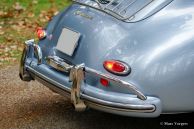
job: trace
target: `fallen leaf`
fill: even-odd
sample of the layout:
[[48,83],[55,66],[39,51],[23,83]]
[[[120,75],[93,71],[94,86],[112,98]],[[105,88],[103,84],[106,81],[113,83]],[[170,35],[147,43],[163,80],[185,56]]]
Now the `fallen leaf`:
[[[14,40],[12,39],[14,38],[6,36],[5,39],[8,41],[6,42],[10,42]],[[9,48],[9,50],[10,50],[10,49]]]
[[13,25],[10,27],[17,31],[20,31],[21,29],[22,28],[18,25]]
[[4,15],[4,12],[2,11],[0,11],[0,17]]
[[23,26],[25,22],[20,20],[21,21],[17,21],[17,23],[19,26]]
[[34,4],[38,4],[38,1],[36,0],[32,0],[33,5]]
[[24,9],[24,7],[18,2],[16,2],[13,6],[14,9],[18,11],[23,11]]
[[9,21],[8,24],[13,25],[14,22],[13,21]]
[[19,52],[20,51],[23,51],[23,47],[18,47]]
[[41,18],[40,21],[43,22],[47,22],[47,19],[43,18]]
[[[6,57],[10,55],[7,53],[4,54]],[[8,61],[8,58],[7,59]]]
[[0,35],[6,34],[5,33],[5,32],[1,30],[0,31]]
[[34,17],[35,16],[34,13],[30,12],[29,12],[27,16],[30,18]]
[[[6,53],[11,50],[9,49],[11,48],[6,47],[5,46],[4,52]],[[6,56],[6,54],[4,55]]]
[[17,48],[17,46],[15,45],[13,45],[9,47],[13,50],[16,50]]
[[6,47],[2,44],[0,44],[0,50],[5,48]]
[[4,21],[2,21],[1,20],[0,25],[4,25]]
[[17,58],[11,58],[10,61],[15,62],[17,62]]
[[13,13],[9,12],[6,12],[0,11],[0,18],[3,17],[1,18],[6,18],[13,17]]

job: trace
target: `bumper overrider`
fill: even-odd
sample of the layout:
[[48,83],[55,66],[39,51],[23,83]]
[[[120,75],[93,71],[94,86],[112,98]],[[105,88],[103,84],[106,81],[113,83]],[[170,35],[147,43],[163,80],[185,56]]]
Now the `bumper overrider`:
[[[83,64],[75,65],[71,65],[69,64],[59,57],[55,56],[48,56],[43,62],[43,57],[41,47],[37,44],[35,44],[33,39],[25,42],[25,48],[24,48],[20,64],[20,69],[19,73],[20,77],[23,81],[30,81],[35,79],[46,85],[48,87],[58,93],[62,95],[69,96],[73,105],[74,105],[76,111],[84,111],[88,107],[89,107],[103,111],[117,114],[129,116],[146,117],[155,117],[160,115],[161,111],[161,103],[159,98],[150,96],[145,96],[138,88],[131,84],[106,74],[100,72],[93,69],[89,68]],[[132,94],[117,93],[108,91],[103,91],[95,86],[91,86],[85,82],[85,74],[90,74],[97,77],[104,78],[118,85],[118,86],[127,88]],[[67,74],[60,74],[65,73]]]

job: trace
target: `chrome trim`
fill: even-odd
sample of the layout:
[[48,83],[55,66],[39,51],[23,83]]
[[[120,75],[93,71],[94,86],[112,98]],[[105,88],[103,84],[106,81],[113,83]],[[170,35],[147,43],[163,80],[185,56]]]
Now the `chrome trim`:
[[21,80],[26,81],[31,81],[32,79],[32,78],[28,72],[27,72],[25,67],[25,63],[29,49],[30,44],[34,43],[34,39],[30,39],[32,40],[25,41],[25,45],[23,50],[22,55],[20,62],[19,73],[19,77],[20,75]]
[[[90,102],[91,101],[86,101],[86,103],[89,107],[91,105],[95,105],[95,106],[111,110],[118,111],[127,112],[131,112],[146,113],[153,113],[155,111],[156,107],[153,105],[145,105],[147,106],[143,105],[129,105],[130,107],[123,108],[119,107],[116,107],[104,105],[96,103]],[[141,109],[139,108],[140,106],[141,108]]]
[[80,97],[81,95],[81,88],[82,82],[84,79],[84,73],[83,68],[84,70],[84,65],[82,64],[77,66],[76,66],[71,69],[70,74],[70,81],[74,82],[73,83],[71,89],[71,102],[72,102],[74,106],[76,111],[84,111],[86,108],[86,106],[83,100],[82,101]]
[[69,63],[64,62],[66,61],[56,56],[48,56],[46,59],[47,64],[48,64],[57,70],[64,72],[70,72],[70,69],[74,66],[67,64]]
[[37,64],[41,64],[42,62],[42,52],[40,47],[36,44],[35,45],[35,41],[34,39],[30,39],[30,40],[25,41],[25,46],[23,50],[22,56],[20,62],[19,73],[19,77],[20,75],[21,80],[25,81],[29,81],[33,79],[30,75],[26,70],[25,66],[26,60],[30,47],[33,47],[34,48],[34,52],[38,60]]
[[108,107],[120,109],[120,108],[123,109],[128,109],[132,110],[136,112],[142,112],[147,113],[154,112],[156,110],[155,106],[151,104],[147,104],[141,105],[142,104],[137,105],[131,104],[127,104],[112,102],[103,100],[96,98],[83,94],[81,94],[81,96],[84,100],[85,99],[90,102],[94,102],[98,104],[99,105]]
[[54,92],[59,94],[65,97],[70,98],[70,91],[66,91],[66,90],[58,86],[53,84],[45,79],[41,78],[42,77],[36,76],[33,72],[33,75],[31,72],[32,76],[34,76],[35,80],[36,80],[42,84],[46,86]]
[[119,84],[118,86],[124,87],[128,89],[136,95],[137,95],[138,98],[142,100],[146,100],[147,99],[145,95],[141,92],[140,91],[138,88],[133,85],[129,83],[113,77],[109,75],[102,73],[90,68],[86,67],[85,68],[85,72],[93,74],[101,77],[115,82]]
[[40,45],[34,44],[33,43],[34,51],[34,52],[36,56],[38,61],[37,64],[41,64],[42,62],[42,51],[40,47],[38,46]]
[[[109,75],[102,73],[90,68],[86,67],[85,68],[84,66],[83,71],[90,74],[95,74],[93,75],[99,76],[106,79],[113,81],[119,84],[120,85],[125,87],[131,91],[136,95],[137,95],[138,98],[142,100],[146,100],[146,96],[136,87],[129,83],[113,77]],[[48,57],[48,59],[52,59],[52,62],[48,61],[47,63],[49,64],[47,65],[54,66],[55,69],[60,71],[62,70],[72,68],[70,69],[77,67],[75,66],[76,67],[69,65],[67,65],[66,61],[65,63],[63,59],[60,59],[61,58],[57,57],[58,58],[60,58],[58,59],[59,60],[54,60],[54,58],[56,58],[56,57],[56,56],[52,58],[50,57]],[[72,73],[71,75],[70,73],[70,79],[71,77]],[[66,65],[63,65],[64,64]],[[68,68],[65,68],[66,67]]]
[[27,69],[34,74],[39,77],[45,80],[46,80],[53,85],[54,85],[62,89],[66,92],[70,93],[71,89],[70,88],[65,86],[58,82],[50,78],[49,78],[43,74],[39,72],[28,66],[27,65]]

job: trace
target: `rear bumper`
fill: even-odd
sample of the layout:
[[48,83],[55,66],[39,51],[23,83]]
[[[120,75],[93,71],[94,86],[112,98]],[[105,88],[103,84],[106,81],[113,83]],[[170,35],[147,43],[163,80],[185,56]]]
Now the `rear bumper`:
[[[46,85],[48,87],[58,93],[62,95],[69,96],[76,109],[80,110],[85,109],[86,106],[97,109],[103,111],[121,115],[129,116],[144,117],[155,117],[160,115],[161,111],[161,103],[159,98],[154,97],[150,96],[146,96],[139,90],[134,86],[129,83],[99,72],[89,68],[83,65],[75,66],[64,64],[66,62],[60,62],[57,60],[50,58],[47,63],[42,63],[42,54],[41,49],[37,44],[36,46],[32,40],[26,42],[26,46],[23,53],[20,65],[20,75],[21,79],[25,81],[29,81],[35,79]],[[117,93],[103,90],[96,87],[88,84],[84,82],[84,73],[88,73],[105,78],[118,84],[118,86],[127,87],[134,95],[129,94]],[[70,71],[70,75],[62,73]],[[58,70],[63,72],[56,71]]]

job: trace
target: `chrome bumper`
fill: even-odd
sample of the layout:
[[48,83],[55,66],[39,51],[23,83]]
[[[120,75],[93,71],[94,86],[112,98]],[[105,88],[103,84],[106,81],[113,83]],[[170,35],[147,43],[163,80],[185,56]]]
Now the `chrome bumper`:
[[[100,110],[104,109],[108,112],[111,111],[116,113],[121,114],[124,112],[141,113],[153,113],[153,116],[157,116],[160,114],[161,110],[156,108],[158,103],[158,107],[160,107],[160,103],[159,99],[151,97],[148,98],[139,90],[136,87],[129,83],[113,77],[109,75],[105,74],[104,74],[93,69],[87,67],[83,64],[74,66],[67,63],[62,59],[58,57],[47,57],[46,60],[47,64],[57,70],[63,72],[70,73],[68,82],[71,83],[71,87],[66,87],[62,84],[53,79],[46,76],[37,70],[30,66],[42,67],[40,66],[45,65],[42,62],[42,54],[41,49],[38,45],[34,44],[34,40],[28,40],[30,41],[26,41],[26,46],[23,52],[23,53],[20,65],[20,75],[21,79],[25,81],[29,81],[34,78],[41,81],[43,83],[50,88],[56,91],[61,94],[65,93],[69,94],[70,97],[71,95],[71,101],[77,111],[81,111],[85,110],[87,106],[89,106]],[[98,98],[87,94],[83,92],[81,87],[85,85],[84,82],[84,78],[85,73],[93,74],[93,75],[113,81],[119,85],[117,86],[125,87],[135,95],[137,96],[136,98],[132,97],[133,98],[128,98],[133,101],[137,101],[137,103],[133,103],[127,104],[129,103],[114,102]],[[29,49],[31,49],[34,54],[30,54],[36,56],[36,60],[35,61],[28,56],[29,54]],[[30,58],[31,62],[29,63],[26,59]],[[157,104],[153,103],[150,102],[153,101],[157,101]],[[123,97],[123,99],[127,99],[125,98]],[[95,91],[90,91],[93,92]]]

